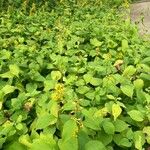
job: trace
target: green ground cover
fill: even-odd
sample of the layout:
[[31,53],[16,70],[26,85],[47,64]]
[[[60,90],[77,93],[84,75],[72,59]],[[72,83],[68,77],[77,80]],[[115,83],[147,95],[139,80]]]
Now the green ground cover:
[[0,148],[4,150],[41,150],[41,148],[45,150],[121,150],[127,149],[130,150],[139,150],[146,149],[150,143],[150,42],[139,36],[137,28],[124,13],[123,9],[128,6],[128,2],[115,1],[107,2],[87,0],[87,1],[62,1],[61,2],[40,4],[34,3],[28,4],[26,1],[20,5],[19,3],[8,5],[1,3],[2,7],[6,8],[1,11],[0,16],[0,118]]

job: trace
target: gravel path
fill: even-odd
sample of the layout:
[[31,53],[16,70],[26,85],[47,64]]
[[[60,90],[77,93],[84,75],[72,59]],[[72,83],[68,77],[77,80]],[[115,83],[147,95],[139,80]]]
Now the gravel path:
[[137,23],[141,34],[148,34],[149,36],[150,32],[150,0],[147,2],[145,2],[135,3],[131,5],[131,18],[133,22]]

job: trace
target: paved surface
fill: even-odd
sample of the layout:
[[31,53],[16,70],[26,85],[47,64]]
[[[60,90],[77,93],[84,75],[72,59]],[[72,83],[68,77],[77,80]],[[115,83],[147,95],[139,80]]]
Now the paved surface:
[[133,22],[137,23],[139,28],[140,34],[148,34],[149,36],[150,32],[150,0],[146,0],[149,2],[143,2],[135,3],[131,5],[131,18]]

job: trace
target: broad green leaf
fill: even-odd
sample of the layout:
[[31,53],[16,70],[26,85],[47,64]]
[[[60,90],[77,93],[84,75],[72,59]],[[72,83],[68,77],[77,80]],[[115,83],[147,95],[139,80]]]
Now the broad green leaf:
[[2,108],[3,104],[4,103],[0,101],[0,111]]
[[55,81],[53,80],[45,80],[44,83],[44,91],[48,91],[52,89],[54,89],[55,85]]
[[57,80],[61,79],[62,75],[60,71],[52,71],[51,74],[51,76],[53,80]]
[[115,104],[113,104],[112,107],[112,115],[114,116],[114,120],[116,120],[120,114],[121,114],[122,110],[120,106],[121,105]]
[[91,41],[90,42],[93,46],[98,47],[102,45],[102,41],[101,43],[98,39],[94,38],[89,40]]
[[93,57],[97,55],[97,54],[96,50],[91,50],[89,55]]
[[90,89],[89,87],[85,86],[80,86],[79,88],[78,86],[77,92],[81,94],[83,94],[87,93]]
[[87,116],[83,122],[83,124],[84,126],[94,130],[101,130],[100,126],[100,122],[101,123],[103,119],[100,117],[95,118],[97,117],[91,117],[93,118],[89,117],[89,119]]
[[5,144],[6,138],[5,136],[4,138],[0,138],[0,149],[2,149],[4,142]]
[[139,150],[142,150],[143,146],[145,142],[145,138],[144,134],[140,131],[136,131],[135,133],[134,131],[134,140],[135,148]]
[[128,50],[128,41],[124,39],[123,41],[122,39],[122,50],[125,51],[126,51],[127,48]]
[[93,78],[95,77],[91,78],[90,82],[93,86],[97,86],[101,84],[102,82],[102,80],[98,78]]
[[10,72],[14,75],[18,77],[18,76],[20,72],[20,71],[19,67],[15,64],[13,65],[9,65]]
[[36,73],[32,74],[32,76],[31,76],[34,81],[44,82],[45,80],[45,78],[38,72],[34,72]]
[[134,82],[134,86],[136,90],[141,90],[142,89],[144,85],[144,81],[141,79],[136,79]]
[[92,140],[88,142],[85,146],[85,150],[106,150],[106,148],[102,142],[97,140]]
[[59,107],[57,102],[52,100],[51,99],[49,108],[51,113],[51,114],[57,118],[58,116]]
[[9,70],[8,72],[1,74],[0,75],[1,78],[13,78],[14,76]]
[[1,53],[0,58],[3,59],[10,59],[11,55],[11,52],[8,50],[4,50],[6,49],[2,50],[1,49]]
[[120,139],[119,145],[122,146],[127,147],[131,147],[132,146],[132,142],[128,141],[130,140],[126,138],[121,138],[123,139]]
[[16,125],[16,129],[21,130],[23,129],[23,124],[19,123]]
[[105,146],[111,143],[113,139],[113,135],[110,135],[109,133],[109,135],[103,131],[100,131],[99,133],[99,137],[98,138]]
[[90,106],[90,101],[85,99],[80,99],[79,102],[80,105],[84,107],[89,106]]
[[93,78],[91,74],[85,74],[83,77],[86,83],[90,83],[91,79]]
[[30,148],[32,144],[31,145],[31,140],[29,135],[27,134],[23,135],[22,134],[19,138],[19,143],[20,143],[28,148]]
[[142,63],[147,64],[149,64],[150,66],[150,56],[145,58],[142,60]]
[[134,133],[131,128],[128,128],[127,132],[126,130],[126,137],[131,140],[133,139],[133,135]]
[[8,144],[4,149],[5,150],[17,150],[15,149],[20,150],[27,150],[27,148],[23,145],[17,141],[13,141],[13,142]]
[[143,113],[137,110],[132,110],[128,112],[129,116],[134,120],[138,122],[142,122],[144,119],[144,115],[142,114]]
[[114,150],[113,147],[114,146],[107,146],[106,149],[109,150]]
[[6,86],[2,88],[2,90],[4,93],[5,94],[11,93],[15,91],[13,90],[17,89],[15,87],[10,85],[6,85]]
[[116,42],[112,40],[108,40],[108,44],[107,47],[109,48],[113,48],[117,47],[118,44]]
[[35,91],[37,88],[37,84],[29,83],[27,85],[26,83],[26,88],[27,92],[31,93]]
[[62,141],[64,140],[62,139],[58,141],[58,145],[60,150],[71,150],[69,149],[74,150],[78,150],[78,141],[77,137],[69,137],[71,138],[66,141]]
[[63,77],[63,82],[64,80],[66,84],[72,84],[77,80],[77,76],[73,75],[68,76],[70,77],[64,78]]
[[95,91],[91,92],[93,91],[86,93],[85,96],[90,99],[93,100],[95,97]]
[[118,119],[117,118],[115,122],[114,120],[115,131],[120,132],[121,132],[127,129],[128,127],[128,125],[125,121]]
[[126,95],[131,98],[132,98],[134,89],[134,87],[131,83],[131,85],[121,85],[121,91]]
[[40,134],[40,137],[37,139],[33,139],[33,142],[30,149],[29,147],[29,150],[41,150],[41,148],[45,150],[55,150],[56,148],[56,144],[55,140],[54,140],[52,135],[48,134],[43,135],[45,134]]
[[112,122],[106,121],[104,121],[102,125],[105,132],[105,133],[110,134],[112,134],[113,135],[115,131],[115,127]]
[[58,141],[60,142],[58,144],[60,149],[61,150],[70,150],[70,146],[72,150],[78,150],[78,142],[77,137],[78,127],[76,121],[72,119],[71,119],[66,122],[65,123],[63,127],[62,135],[62,139]]
[[113,140],[115,143],[116,144],[119,146],[120,146],[120,141],[123,137],[123,135],[121,134],[114,134],[113,139]]
[[112,95],[106,95],[108,99],[115,100],[115,97]]
[[136,69],[134,66],[131,65],[126,68],[125,69],[123,73],[123,77],[124,76],[128,77],[133,75],[134,73],[135,75]]
[[80,130],[78,134],[78,140],[79,150],[83,150],[85,148],[85,144],[88,143],[88,142],[90,139],[86,132],[85,132],[82,130]]
[[49,126],[50,125],[55,124],[57,120],[57,118],[56,117],[47,112],[43,113],[42,113],[38,116],[36,124],[36,129],[43,129]]
[[77,109],[76,108],[76,103],[71,101],[72,102],[67,102],[62,108],[64,111],[73,110]]
[[139,64],[140,70],[141,70],[146,73],[149,73],[150,71],[150,67],[148,65],[144,64]]
[[69,120],[64,124],[63,129],[62,136],[62,140],[65,141],[70,140],[68,139],[72,138],[76,137],[76,135],[78,131],[78,127],[76,121],[72,119]]
[[141,73],[140,75],[140,79],[141,78],[144,80],[150,81],[150,75],[145,73]]
[[150,136],[150,126],[147,126],[143,128],[143,133],[148,134],[146,135]]
[[106,107],[103,108],[95,112],[94,116],[97,117],[103,117],[107,115],[109,111],[108,110]]
[[77,84],[75,85],[79,87],[80,86],[84,86],[85,85],[85,81],[82,79],[77,80],[75,83]]

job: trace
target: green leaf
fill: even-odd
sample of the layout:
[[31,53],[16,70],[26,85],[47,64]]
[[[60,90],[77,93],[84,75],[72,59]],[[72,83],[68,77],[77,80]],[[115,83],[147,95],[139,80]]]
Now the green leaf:
[[72,102],[67,102],[62,108],[64,111],[73,110],[77,109],[76,108],[76,103],[71,101]]
[[123,73],[123,77],[124,76],[128,77],[133,75],[134,73],[135,75],[136,69],[134,66],[131,65],[126,68],[125,69]]
[[90,99],[93,100],[95,97],[95,91],[91,92],[93,91],[86,93],[85,96]]
[[90,83],[94,86],[99,86],[102,82],[102,80],[98,78],[93,78],[95,77],[91,78]]
[[14,75],[18,77],[18,76],[20,72],[20,71],[19,67],[15,64],[13,65],[9,65],[10,72]]
[[50,104],[49,108],[51,113],[51,115],[55,116],[57,119],[58,115],[59,107],[56,101],[51,100],[49,104]]
[[52,89],[54,89],[55,85],[55,81],[53,80],[45,80],[44,83],[44,91],[48,91]]
[[98,47],[102,45],[102,41],[101,43],[98,39],[94,38],[89,40],[91,41],[90,42],[93,46]]
[[115,97],[112,95],[106,95],[108,99],[115,100]]
[[121,105],[115,104],[113,104],[112,107],[112,115],[114,116],[114,120],[116,120],[120,114],[121,114],[122,110],[120,106]]
[[41,150],[41,148],[45,150],[55,150],[56,148],[56,144],[55,140],[54,140],[52,135],[48,134],[43,135],[45,134],[40,134],[40,138],[36,139],[33,139],[33,142],[31,146],[30,150]]
[[122,39],[122,50],[125,51],[126,51],[127,48],[128,50],[128,41],[124,39],[123,41]]
[[58,119],[54,116],[46,112],[44,113],[42,113],[38,116],[36,124],[36,129],[43,129],[49,126],[50,125],[55,124],[57,120]]
[[117,119],[118,120],[114,121],[115,131],[120,132],[121,132],[127,129],[128,127],[128,125],[125,121]]
[[51,74],[51,76],[53,80],[57,80],[61,79],[62,75],[60,71],[52,71]]
[[0,149],[2,149],[4,142],[5,144],[6,138],[5,136],[4,138],[0,138]]
[[132,110],[128,112],[129,116],[134,120],[138,122],[142,122],[144,119],[144,115],[142,114],[143,113],[137,110]]
[[32,93],[32,92],[36,91],[37,87],[37,84],[29,83],[27,84],[26,85],[26,89],[28,93]]
[[80,86],[79,88],[78,86],[77,92],[81,94],[83,94],[87,93],[90,89],[89,87],[85,86]]
[[23,135],[22,134],[19,138],[19,143],[23,144],[24,145],[28,148],[30,148],[32,144],[31,145],[31,140],[29,135],[27,134]]
[[134,139],[133,138],[133,132],[131,128],[128,128],[128,130],[126,130],[126,137],[130,140]]
[[110,134],[112,134],[113,135],[115,131],[115,127],[112,122],[106,121],[104,121],[102,125],[105,132],[105,133]]
[[14,86],[8,85],[4,85],[6,86],[2,88],[2,92],[3,90],[4,94],[8,94],[14,92],[15,88],[16,89]]
[[105,146],[109,144],[111,144],[111,143],[113,139],[113,135],[110,135],[109,133],[109,135],[103,131],[100,131],[99,133],[99,137],[98,138]]
[[136,79],[134,82],[134,86],[136,90],[141,90],[142,89],[144,85],[144,81],[141,79]]
[[63,127],[62,135],[62,139],[61,140],[60,139],[58,143],[60,150],[70,150],[70,148],[73,150],[78,150],[78,143],[77,136],[76,136],[78,131],[78,127],[75,120],[71,119],[66,122],[65,123]]
[[45,78],[38,72],[34,72],[36,73],[32,74],[32,79],[35,81],[44,82],[45,80]]
[[75,82],[76,84],[76,86],[84,86],[85,85],[85,81],[82,79],[80,79]]
[[75,120],[71,119],[69,120],[65,123],[63,127],[62,138],[63,141],[66,141],[71,138],[76,136],[77,132],[78,132],[78,128]]
[[2,50],[1,49],[1,53],[0,58],[3,59],[10,59],[11,55],[11,52],[8,50],[4,50],[6,49]]
[[0,75],[1,78],[13,78],[14,76],[9,70],[8,72],[1,74]]
[[102,142],[97,140],[92,140],[88,142],[85,146],[85,150],[106,150],[106,148]]
[[146,135],[150,136],[150,126],[147,126],[143,128],[143,133],[148,134]]
[[84,126],[94,130],[101,130],[100,126],[100,122],[101,123],[103,119],[101,117],[97,118],[96,117],[90,118],[92,117],[86,117],[83,123]]
[[134,131],[134,137],[133,141],[134,139],[135,148],[139,150],[142,150],[143,146],[145,142],[145,138],[144,134],[140,131],[136,131],[135,133]]
[[128,141],[130,140],[126,138],[121,138],[123,139],[120,139],[119,145],[122,146],[127,147],[131,147],[132,146],[132,142]]
[[126,95],[131,98],[132,98],[133,94],[134,86],[132,85],[121,85],[121,91]]
[[72,137],[66,141],[63,141],[62,139],[58,141],[58,145],[60,150],[71,150],[69,149],[74,150],[78,150],[78,139],[76,137]]
[[80,130],[78,134],[78,140],[79,144],[78,142],[79,146],[79,150],[83,150],[85,148],[85,144],[88,143],[88,142],[90,139],[86,132],[85,132],[82,130]]
[[85,74],[83,77],[86,83],[90,83],[91,79],[92,79],[92,75],[90,74]]
[[21,144],[17,141],[13,141],[13,142],[8,144],[4,149],[5,150],[17,150],[15,149],[20,150],[27,150],[27,148],[23,145]]

